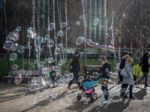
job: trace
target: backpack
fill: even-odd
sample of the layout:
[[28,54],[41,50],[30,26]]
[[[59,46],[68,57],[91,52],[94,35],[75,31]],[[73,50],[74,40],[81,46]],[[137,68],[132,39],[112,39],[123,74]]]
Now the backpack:
[[124,59],[122,59],[120,63],[119,69],[122,70],[124,68],[126,60]]

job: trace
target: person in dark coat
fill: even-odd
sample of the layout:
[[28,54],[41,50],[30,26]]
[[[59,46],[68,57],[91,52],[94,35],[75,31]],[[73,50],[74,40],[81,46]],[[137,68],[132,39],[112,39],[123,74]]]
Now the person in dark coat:
[[148,87],[148,74],[150,65],[149,65],[148,61],[149,57],[148,53],[145,53],[141,59],[140,65],[143,73],[143,76],[139,79],[138,84],[144,79],[145,79],[145,87]]
[[[107,62],[107,58],[106,57],[102,57],[101,62],[102,66],[101,71],[102,75],[101,76],[100,75],[101,79],[105,80],[101,87],[102,92],[103,90],[105,101],[107,101],[109,96],[108,85],[108,83],[107,83],[110,78],[111,64]],[[106,82],[106,80],[107,80],[107,81]]]
[[118,73],[119,77],[119,83],[122,83],[123,79],[123,76],[121,75],[121,71],[124,67],[126,62],[126,60],[131,56],[127,54],[123,56],[120,63],[119,68],[120,69]]
[[69,82],[67,89],[68,88],[69,90],[73,82],[77,82],[78,86],[79,86],[78,80],[80,68],[79,56],[80,58],[79,53],[76,52],[74,57],[73,58],[73,59],[70,65],[70,70],[73,74],[73,79],[70,81]]

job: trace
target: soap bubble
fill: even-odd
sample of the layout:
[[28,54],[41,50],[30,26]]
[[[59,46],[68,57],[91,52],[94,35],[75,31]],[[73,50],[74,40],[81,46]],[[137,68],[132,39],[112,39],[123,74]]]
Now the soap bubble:
[[26,49],[30,49],[31,51],[32,47],[31,45],[30,45],[26,45]]
[[99,19],[98,18],[94,18],[93,25],[93,26],[97,26],[99,23]]
[[66,60],[60,60],[58,63],[59,67],[60,66],[64,65],[65,61]]
[[39,46],[35,46],[35,51],[37,52],[41,52],[41,47]]
[[50,37],[47,41],[47,46],[50,48],[54,46],[56,44],[54,42]]
[[76,25],[80,26],[81,22],[80,21],[76,21]]
[[55,26],[55,23],[50,23],[48,26],[48,30],[50,31],[54,30]]
[[79,19],[83,20],[85,15],[81,15],[80,14]]
[[34,41],[34,46],[37,46],[41,45],[41,38],[42,37],[38,36],[37,37]]
[[30,39],[35,39],[36,37],[36,32],[34,28],[30,27],[28,27],[27,32],[27,37],[32,38]]
[[41,69],[42,74],[49,74],[50,70],[48,67],[45,67]]
[[12,51],[16,51],[18,47],[18,43],[16,43],[12,45],[10,50]]
[[21,70],[18,70],[18,74],[25,75],[26,73],[27,72],[23,69],[19,69]]
[[67,25],[67,23],[65,22],[61,22],[60,24],[60,28],[65,28]]
[[8,35],[8,37],[10,40],[17,41],[19,38],[19,34],[18,33],[10,32]]
[[8,35],[8,38],[14,41],[20,40],[19,39],[19,33],[21,29],[20,25],[19,27],[18,25],[15,30],[14,29],[12,33],[11,31]]
[[92,74],[93,78],[97,78],[101,75],[97,72],[93,72]]
[[55,55],[60,54],[60,50],[61,52],[60,48],[57,47],[57,49],[56,47],[54,53]]
[[24,53],[25,51],[25,46],[20,45],[18,48],[18,53]]
[[53,63],[54,61],[53,57],[50,57],[47,59],[48,63]]
[[83,44],[86,40],[84,37],[80,36],[76,39],[76,45],[79,45]]
[[114,39],[111,39],[111,44],[114,45]]
[[15,30],[15,31],[12,32],[17,32],[21,31],[21,27],[19,26],[17,26]]
[[78,81],[79,82],[83,82],[84,80],[84,76],[79,76]]
[[9,40],[6,40],[3,46],[4,49],[9,50],[10,50],[11,46],[13,45],[13,41]]
[[15,76],[14,81],[15,84],[20,84],[22,81],[22,76],[19,72],[17,76]]
[[88,46],[94,46],[95,44],[91,39],[87,39],[86,42]]
[[61,67],[59,66],[55,66],[55,70],[56,72],[60,72],[61,71]]
[[17,53],[11,53],[9,57],[10,62],[11,61],[15,61],[18,57]]
[[46,36],[45,38],[41,38],[41,42],[42,44],[46,43],[47,39]]
[[13,64],[11,68],[11,69],[16,70],[19,68],[17,64]]
[[64,32],[61,30],[60,29],[57,33],[57,36],[61,36],[60,37],[64,36]]

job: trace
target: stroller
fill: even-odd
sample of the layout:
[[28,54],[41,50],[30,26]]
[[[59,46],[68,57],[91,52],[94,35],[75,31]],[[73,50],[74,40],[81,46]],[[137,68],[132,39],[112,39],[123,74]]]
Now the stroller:
[[87,76],[85,79],[84,76],[80,76],[78,79],[79,85],[79,89],[83,91],[77,95],[77,100],[79,101],[90,102],[88,101],[93,102],[97,99],[97,93],[95,91],[95,86],[97,85],[98,81],[94,80],[93,79],[92,81],[90,76]]

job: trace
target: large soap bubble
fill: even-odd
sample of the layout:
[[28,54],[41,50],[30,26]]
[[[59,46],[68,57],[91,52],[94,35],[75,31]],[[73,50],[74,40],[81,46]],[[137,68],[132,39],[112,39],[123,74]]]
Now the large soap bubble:
[[48,30],[50,31],[54,30],[55,26],[55,23],[50,23],[48,26]]
[[16,64],[13,64],[11,68],[12,70],[16,70],[20,67]]
[[41,52],[41,47],[39,46],[35,46],[35,51],[37,52]]
[[35,39],[36,37],[36,32],[34,28],[30,27],[27,29],[27,37],[32,38],[30,39]]
[[25,46],[20,45],[18,48],[18,53],[24,53],[25,51]]
[[50,57],[47,59],[48,63],[53,63],[54,61],[53,57]]
[[60,72],[61,71],[61,67],[59,66],[55,66],[55,70],[56,72]]
[[60,29],[57,33],[57,36],[61,36],[60,37],[64,36],[64,32],[61,30]]
[[32,46],[30,45],[26,45],[26,49],[27,49],[31,50],[32,48]]
[[14,29],[12,33],[11,31],[8,35],[8,38],[14,41],[20,40],[19,39],[19,33],[21,29],[20,25],[19,27],[18,25],[15,30]]
[[57,47],[56,49],[55,47],[55,52],[54,50],[55,55],[60,54],[61,50],[61,49]]
[[98,18],[94,18],[93,25],[93,26],[97,26],[99,23],[99,19]]
[[79,82],[83,82],[84,80],[84,76],[79,76],[78,81]]
[[67,23],[65,22],[61,22],[60,24],[60,28],[65,28],[67,25]]
[[10,40],[17,41],[19,38],[19,34],[18,33],[10,32],[8,35],[8,37]]
[[87,39],[86,42],[88,46],[95,47],[95,44],[97,44],[90,39]]
[[85,15],[81,15],[80,14],[79,19],[83,20]]
[[76,25],[80,26],[81,22],[80,21],[76,21]]
[[22,81],[22,74],[18,73],[18,74],[19,75],[15,76],[14,81],[15,84],[20,84]]
[[18,57],[17,53],[11,53],[9,56],[9,60],[11,61],[15,61]]
[[47,41],[47,46],[50,48],[54,46],[56,44],[54,42],[50,37]]
[[34,46],[37,46],[41,45],[41,38],[42,37],[38,36],[37,37],[34,41]]
[[18,70],[18,74],[25,75],[26,73],[27,72],[23,69],[19,69],[21,70]]
[[14,43],[11,47],[10,51],[11,50],[12,51],[16,51],[18,47],[18,43]]
[[86,40],[84,37],[80,36],[76,39],[76,45],[79,45],[83,44]]
[[46,43],[47,39],[48,38],[41,38],[41,42],[42,44]]
[[13,41],[9,40],[6,40],[3,46],[4,49],[9,50],[10,50],[11,46],[13,45]]

